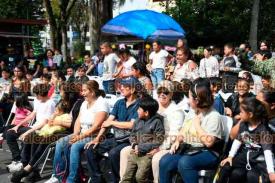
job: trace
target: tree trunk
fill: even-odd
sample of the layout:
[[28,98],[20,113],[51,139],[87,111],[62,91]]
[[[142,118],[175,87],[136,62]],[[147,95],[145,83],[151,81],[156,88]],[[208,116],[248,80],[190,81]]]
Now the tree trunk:
[[62,33],[61,31],[62,37],[62,44],[61,48],[63,56],[63,62],[65,62],[66,64],[68,55],[67,40],[67,29],[66,25],[62,25],[62,29],[61,27]]
[[48,17],[48,19],[50,27],[50,36],[51,40],[50,45],[51,49],[55,49],[56,47],[56,38],[57,30],[57,26],[54,16],[50,0],[43,0],[44,6],[45,6]]
[[251,15],[251,23],[250,27],[249,42],[251,46],[253,52],[257,51],[257,38],[258,24],[259,8],[260,4],[260,0],[253,0],[253,5]]
[[89,30],[90,36],[89,40],[91,48],[90,52],[93,54],[95,49],[97,49],[99,46],[101,40],[102,42],[101,28],[106,22],[112,18],[113,14],[112,15],[113,1],[111,0],[107,0],[109,1],[103,0],[90,0],[90,7],[89,12],[90,10]]

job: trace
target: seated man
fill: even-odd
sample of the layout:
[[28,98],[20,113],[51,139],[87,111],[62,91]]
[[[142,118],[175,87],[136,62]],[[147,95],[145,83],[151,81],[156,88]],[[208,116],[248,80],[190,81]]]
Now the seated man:
[[[96,183],[101,182],[101,174],[100,167],[99,163],[101,159],[103,154],[108,155],[111,167],[111,173],[108,174],[108,178],[113,180],[111,182],[118,182],[120,179],[119,174],[120,150],[129,145],[130,145],[129,140],[130,133],[135,121],[138,117],[137,110],[139,106],[139,100],[137,95],[138,91],[141,87],[140,82],[135,77],[131,77],[121,81],[121,93],[125,98],[121,99],[116,102],[112,111],[108,119],[104,122],[98,135],[95,139],[88,143],[85,146],[88,165],[91,171],[90,172],[91,182]],[[100,142],[100,140],[103,136],[103,135],[110,127],[114,134],[112,138],[107,138]]]

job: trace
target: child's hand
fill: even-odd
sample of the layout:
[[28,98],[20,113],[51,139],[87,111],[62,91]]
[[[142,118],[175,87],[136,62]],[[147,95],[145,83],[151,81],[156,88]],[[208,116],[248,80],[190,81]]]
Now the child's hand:
[[223,166],[227,163],[231,164],[229,165],[232,166],[232,159],[234,158],[231,157],[229,157],[227,158],[222,161],[221,161],[220,165]]
[[155,148],[157,149],[154,149],[147,153],[147,155],[152,156],[158,152],[159,152],[159,148]]
[[225,108],[225,114],[230,117],[232,117],[233,113],[232,115],[232,110],[229,108]]
[[135,145],[134,153],[137,155],[138,155],[138,145]]
[[271,183],[275,183],[275,173],[269,173],[269,179]]
[[179,141],[177,141],[171,146],[170,153],[171,154],[175,154],[177,150],[178,149],[180,144]]
[[55,125],[54,124],[54,123],[53,119],[49,119],[48,121],[48,125],[51,126]]

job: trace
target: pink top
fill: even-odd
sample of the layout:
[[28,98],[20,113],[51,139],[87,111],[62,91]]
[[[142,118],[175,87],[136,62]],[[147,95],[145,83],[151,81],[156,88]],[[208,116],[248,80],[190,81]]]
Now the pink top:
[[[25,108],[16,108],[15,115],[15,120],[13,124],[16,125],[17,125],[28,116],[31,112],[31,111]],[[29,125],[27,123],[21,126],[25,126],[25,127]]]
[[53,66],[53,59],[49,58],[48,59],[48,66],[51,67]]

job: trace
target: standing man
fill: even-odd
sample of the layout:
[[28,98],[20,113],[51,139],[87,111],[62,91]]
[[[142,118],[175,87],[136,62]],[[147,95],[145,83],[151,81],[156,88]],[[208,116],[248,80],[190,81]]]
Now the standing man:
[[115,78],[113,78],[113,74],[115,73],[117,63],[120,61],[119,57],[114,53],[113,52],[110,43],[106,42],[103,42],[100,47],[102,53],[104,57],[103,65],[104,63],[103,74],[103,87],[106,94],[115,94]]
[[160,42],[156,41],[154,41],[153,44],[153,51],[149,56],[150,63],[148,66],[148,70],[151,71],[151,78],[155,89],[156,87],[157,89],[158,84],[165,79],[165,67],[167,62],[171,57],[172,59],[172,55],[171,55],[165,50],[161,48],[161,46]]

